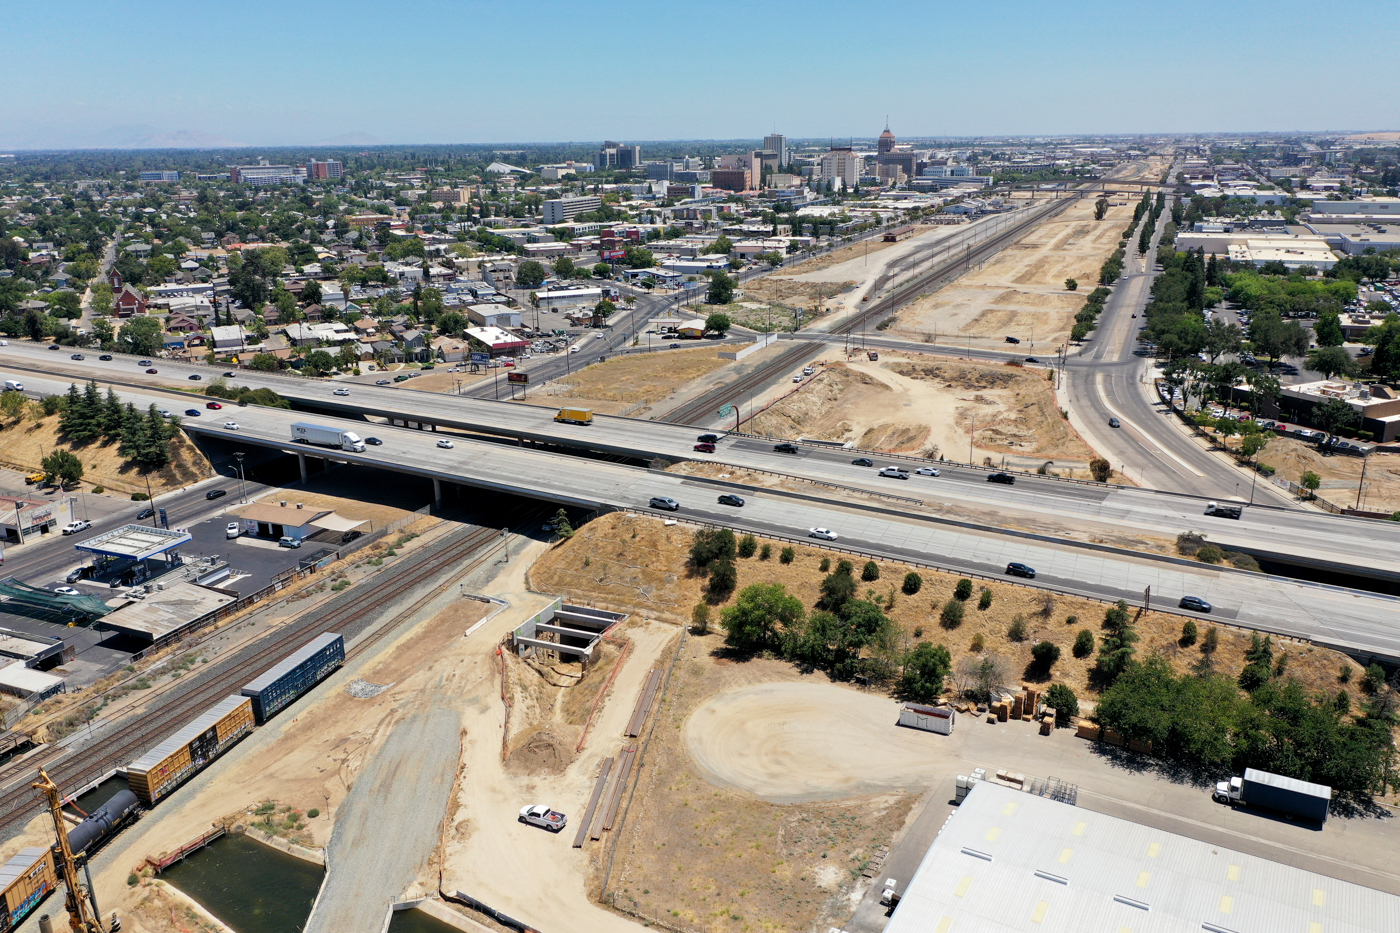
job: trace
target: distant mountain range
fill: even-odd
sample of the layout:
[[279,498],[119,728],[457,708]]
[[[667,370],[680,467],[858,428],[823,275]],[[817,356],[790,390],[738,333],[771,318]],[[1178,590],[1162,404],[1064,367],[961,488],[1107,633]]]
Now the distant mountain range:
[[[187,129],[167,130],[145,124],[112,126],[97,132],[69,134],[56,132],[50,127],[11,128],[14,136],[8,139],[0,138],[0,147],[20,149],[109,149],[132,150],[157,149],[222,149],[249,148],[250,144],[213,133]],[[371,146],[386,145],[385,141],[368,133],[354,131],[314,142],[296,142],[279,144],[283,146]]]

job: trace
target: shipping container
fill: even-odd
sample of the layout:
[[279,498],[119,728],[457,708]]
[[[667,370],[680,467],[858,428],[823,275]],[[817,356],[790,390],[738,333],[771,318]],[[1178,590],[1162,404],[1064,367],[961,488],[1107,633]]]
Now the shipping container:
[[343,636],[338,633],[325,633],[316,638],[242,688],[241,694],[251,699],[256,722],[260,725],[304,694],[343,664],[345,657]]
[[955,720],[955,712],[950,708],[930,707],[907,702],[902,708],[899,717],[899,725],[947,735],[953,731]]
[[21,850],[0,868],[0,885],[4,893],[0,903],[0,930],[10,930],[24,918],[56,888],[57,878],[52,850],[46,847],[28,847]]
[[128,779],[131,789],[144,804],[151,806],[160,798],[171,792],[255,728],[251,700],[245,696],[235,695],[227,697],[128,766]]

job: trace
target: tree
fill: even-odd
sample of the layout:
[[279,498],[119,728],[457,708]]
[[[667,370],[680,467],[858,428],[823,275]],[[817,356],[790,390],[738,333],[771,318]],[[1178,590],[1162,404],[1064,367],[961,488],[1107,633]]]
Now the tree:
[[952,670],[951,654],[945,646],[926,642],[920,644],[906,656],[902,675],[897,692],[901,699],[924,703],[931,702],[943,693],[945,679]]
[[1198,628],[1195,620],[1187,619],[1183,625],[1182,633],[1179,639],[1179,644],[1184,647],[1189,647],[1197,642],[1198,632]]
[[726,274],[722,272],[716,272],[711,278],[707,291],[706,300],[708,304],[725,305],[732,303],[734,290],[734,281]]
[[713,312],[707,316],[704,327],[705,331],[719,334],[720,336],[724,336],[732,326],[732,321],[729,315],[719,312]]
[[965,613],[965,602],[957,599],[953,599],[945,603],[940,614],[940,626],[950,630],[956,628],[962,623]]
[[610,316],[616,312],[617,308],[613,302],[605,298],[597,303],[594,308],[594,320],[595,324],[601,324]]
[[606,278],[611,275],[612,268],[608,263],[602,262],[598,262],[592,268],[592,273],[595,278]]
[[1251,320],[1249,327],[1249,335],[1256,351],[1265,355],[1272,366],[1285,356],[1302,356],[1307,352],[1309,341],[1307,331],[1296,321],[1284,322],[1275,310],[1264,310],[1257,313]]
[[1302,475],[1300,484],[1308,493],[1309,498],[1316,498],[1316,491],[1320,488],[1321,478],[1316,472],[1310,471],[1305,471]]
[[56,478],[61,486],[67,486],[77,483],[83,475],[84,468],[79,458],[70,451],[60,449],[52,452],[41,460],[41,466],[46,475],[46,481],[52,483]]
[[1047,706],[1055,710],[1055,721],[1057,726],[1067,726],[1071,720],[1079,715],[1079,707],[1076,694],[1069,686],[1061,683],[1054,683],[1045,691],[1045,702]]
[[872,561],[867,561],[862,569],[861,580],[867,582],[872,582],[878,580],[880,575],[879,565]]
[[570,521],[566,510],[562,507],[558,509],[551,522],[554,528],[555,533],[564,539],[570,539],[575,533]]
[[1320,313],[1313,327],[1316,342],[1319,347],[1340,348],[1345,341],[1345,336],[1340,321],[1339,313],[1333,311],[1325,311]]
[[1072,292],[1077,291],[1078,283],[1076,279],[1072,278],[1067,278],[1064,283],[1066,290]]
[[1277,400],[1281,395],[1281,384],[1278,378],[1270,374],[1259,373],[1251,371],[1245,375],[1251,391],[1251,401],[1255,415],[1266,415],[1274,406]]
[[1103,458],[1095,458],[1088,463],[1090,471],[1093,478],[1096,482],[1105,483],[1112,477],[1113,472],[1110,462]]
[[546,275],[544,266],[536,260],[527,260],[521,263],[517,271],[516,280],[517,287],[527,289],[538,289],[544,282]]
[[737,584],[737,567],[732,559],[719,559],[711,562],[708,568],[709,578],[707,585],[708,597],[715,602],[723,601],[732,592]]
[[747,559],[753,557],[758,548],[758,543],[756,537],[751,534],[745,534],[739,539],[738,546],[738,556],[743,559]]
[[959,601],[965,601],[971,597],[973,586],[972,581],[967,578],[961,578],[955,585],[954,598]]
[[300,294],[301,301],[307,305],[318,304],[321,302],[323,296],[321,287],[318,281],[313,279],[306,281]]
[[1325,403],[1312,409],[1312,421],[1331,438],[1336,436],[1339,432],[1349,429],[1360,422],[1361,415],[1349,405],[1345,399],[1331,398]]
[[163,339],[160,322],[155,318],[142,316],[131,318],[124,322],[117,338],[118,349],[122,352],[138,356],[151,356],[163,349]]
[[254,355],[249,364],[250,368],[258,371],[269,372],[274,371],[279,368],[280,363],[278,359],[275,355],[267,353],[259,353]]
[[1034,667],[1038,673],[1048,674],[1054,663],[1059,660],[1061,653],[1060,648],[1052,642],[1045,640],[1032,646],[1031,651]]
[[914,595],[921,589],[923,581],[921,575],[916,572],[911,571],[905,575],[902,586],[902,592],[906,595]]
[[1087,629],[1082,629],[1077,634],[1072,650],[1074,657],[1081,659],[1087,657],[1094,652],[1095,644],[1095,639],[1093,633]]
[[70,320],[81,317],[81,298],[76,292],[68,289],[64,289],[55,292],[50,296],[51,310],[54,316]]
[[1109,208],[1109,203],[1107,198],[1100,198],[1095,203],[1094,218],[1097,222],[1103,220]]
[[306,354],[302,371],[308,375],[317,376],[329,373],[336,368],[336,359],[327,351],[320,349],[315,349]]
[[1227,323],[1219,318],[1212,318],[1204,324],[1205,344],[1203,348],[1207,355],[1210,363],[1214,364],[1222,354],[1231,354],[1240,352],[1243,334],[1239,325]]
[[569,256],[559,256],[551,266],[555,274],[563,278],[570,278],[575,275],[576,269],[574,261]]
[[853,575],[849,572],[843,572],[838,568],[837,572],[830,574],[823,579],[820,588],[821,595],[816,606],[822,609],[838,613],[844,605],[855,597],[857,585]]
[[630,245],[624,248],[623,264],[632,269],[648,269],[656,265],[652,252],[644,248]]
[[98,283],[92,287],[92,296],[90,305],[94,315],[101,316],[111,315],[113,308],[113,291],[110,285],[106,281]]
[[691,565],[700,571],[708,568],[713,562],[721,560],[733,561],[737,552],[737,541],[733,532],[728,529],[699,529],[693,535],[689,558]]
[[1104,634],[1097,661],[1096,672],[1106,683],[1111,684],[1129,668],[1134,659],[1137,636],[1133,626],[1129,623],[1126,603],[1120,600],[1116,607],[1106,612],[1105,627],[1109,630]]
[[467,326],[467,320],[459,313],[452,310],[439,316],[436,320],[436,326],[439,333],[448,336],[460,336]]
[[796,629],[805,619],[805,611],[800,600],[789,594],[781,584],[752,584],[741,591],[734,605],[724,610],[720,621],[726,632],[726,644],[738,651],[749,653],[776,647],[780,633]]
[[999,692],[1007,685],[1009,674],[1006,664],[994,652],[979,656],[966,656],[957,665],[957,679],[962,686],[962,690],[984,703],[989,702],[993,693]]
[[17,419],[21,416],[28,401],[24,393],[12,390],[7,390],[0,394],[0,410],[6,418],[12,421]]
[[1354,361],[1348,352],[1340,346],[1324,346],[1312,351],[1308,354],[1306,365],[1308,369],[1321,373],[1325,378],[1330,379],[1337,375],[1349,376],[1354,368]]
[[708,634],[711,611],[709,604],[703,601],[696,604],[692,610],[692,628],[695,634],[700,635]]
[[733,244],[730,238],[721,233],[714,242],[702,250],[703,254],[727,255],[733,250]]

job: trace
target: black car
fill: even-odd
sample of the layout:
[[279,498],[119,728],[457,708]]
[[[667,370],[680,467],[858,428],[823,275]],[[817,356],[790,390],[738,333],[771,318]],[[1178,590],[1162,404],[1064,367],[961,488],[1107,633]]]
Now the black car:
[[236,377],[236,373],[232,371],[228,371],[223,373],[222,375],[227,378],[232,378]]
[[137,520],[143,520],[152,517],[155,513],[153,508],[146,508],[138,513]]
[[1036,571],[1024,563],[1016,562],[1012,562],[1007,565],[1005,573],[1011,576],[1016,576],[1033,580],[1036,576]]
[[113,356],[109,354],[104,354],[99,357],[99,361],[112,361]]
[[382,440],[375,437],[369,436],[364,439],[364,441],[367,445],[376,446],[380,446],[383,444]]
[[201,416],[200,410],[192,408],[185,410],[184,414],[189,417],[197,417]]
[[53,344],[48,347],[49,350],[54,351],[61,349],[58,344]]
[[1040,361],[1035,356],[1029,356],[1025,358],[1025,363],[1033,363],[1038,364]]
[[697,442],[713,444],[718,442],[719,436],[715,434],[712,433],[708,434],[704,434],[697,437]]
[[852,461],[852,465],[864,467],[873,467],[873,461],[869,458],[865,458],[857,458]]
[[1020,339],[1013,336],[1005,336],[1005,342],[1011,344],[1018,344],[1021,342]]
[[1179,603],[1179,608],[1188,609],[1204,613],[1210,613],[1213,608],[1211,604],[1201,598],[1193,596],[1184,596]]
[[795,454],[799,452],[798,445],[787,442],[776,444],[773,449],[775,452],[790,453]]
[[729,505],[739,507],[744,506],[745,500],[740,496],[732,494],[725,494],[719,496],[717,500],[719,504]]
[[1009,473],[1003,472],[996,472],[998,473],[989,474],[987,478],[988,482],[1012,485],[1015,483],[1015,477]]
[[198,374],[192,374],[187,378],[192,381],[202,381],[202,376]]
[[217,499],[226,495],[227,491],[223,489],[215,489],[206,493],[206,499],[209,500]]

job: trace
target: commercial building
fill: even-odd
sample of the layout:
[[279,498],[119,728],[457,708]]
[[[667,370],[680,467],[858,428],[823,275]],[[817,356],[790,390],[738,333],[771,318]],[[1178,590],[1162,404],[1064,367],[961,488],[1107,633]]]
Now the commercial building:
[[1185,232],[1178,234],[1175,247],[1180,251],[1202,249],[1206,254],[1227,255],[1232,261],[1260,266],[1268,262],[1282,262],[1289,270],[1308,265],[1322,272],[1336,264],[1337,258],[1324,237],[1313,235],[1269,234],[1246,230],[1227,233],[1205,232]]
[[529,347],[529,341],[498,327],[474,327],[465,329],[464,333],[473,349],[478,352],[487,352],[493,357],[513,354]]
[[1308,217],[1311,221],[1324,223],[1331,222],[1362,223],[1372,220],[1400,220],[1400,198],[1385,197],[1339,201],[1325,200],[1313,201]]
[[1378,223],[1320,223],[1313,219],[1304,224],[1307,229],[1324,238],[1329,247],[1350,255],[1362,255],[1369,249],[1379,253],[1400,248],[1400,217],[1386,224]]
[[175,182],[179,181],[180,175],[179,171],[162,171],[141,171],[139,174],[139,180],[143,183],[154,183]]
[[492,327],[504,330],[519,328],[522,326],[522,312],[499,304],[473,304],[465,308],[466,316],[472,325],[479,327]]
[[1381,385],[1368,386],[1337,381],[1318,381],[1284,386],[1279,401],[1280,408],[1288,420],[1307,425],[1313,423],[1312,413],[1315,408],[1334,399],[1341,399],[1361,417],[1358,430],[1371,434],[1374,441],[1388,444],[1400,436],[1400,393]]
[[546,225],[554,225],[563,223],[580,214],[586,213],[600,209],[603,203],[600,196],[582,196],[547,200],[543,203],[542,222]]
[[70,501],[66,498],[57,501],[39,500],[24,497],[0,496],[0,534],[6,542],[22,542],[37,534],[46,534],[53,530],[63,518],[64,525],[72,519],[69,515]]
[[313,180],[338,179],[343,178],[343,164],[338,161],[325,161],[309,160],[306,169],[308,179]]
[[597,156],[596,165],[599,170],[606,170],[612,168],[623,170],[640,167],[642,163],[640,146],[634,145],[622,145],[612,141],[605,141]]
[[751,190],[753,183],[753,172],[748,168],[721,168],[712,170],[711,174],[711,183],[717,188],[736,192]]
[[307,168],[303,166],[281,165],[273,165],[262,159],[258,165],[230,166],[230,175],[232,183],[256,186],[287,184],[303,184],[307,176]]
[[902,894],[883,933],[1080,933],[1084,931],[1207,931],[1211,933],[1260,933],[1340,931],[1378,933],[1394,929],[1400,898],[1348,882],[986,781],[979,781],[945,823]]
[[864,158],[849,147],[835,147],[821,157],[820,166],[820,178],[830,187],[853,188],[857,183],[863,169]]
[[763,144],[763,149],[773,151],[777,157],[777,163],[780,167],[788,164],[788,155],[786,139],[785,135],[779,134],[773,134],[764,137]]

